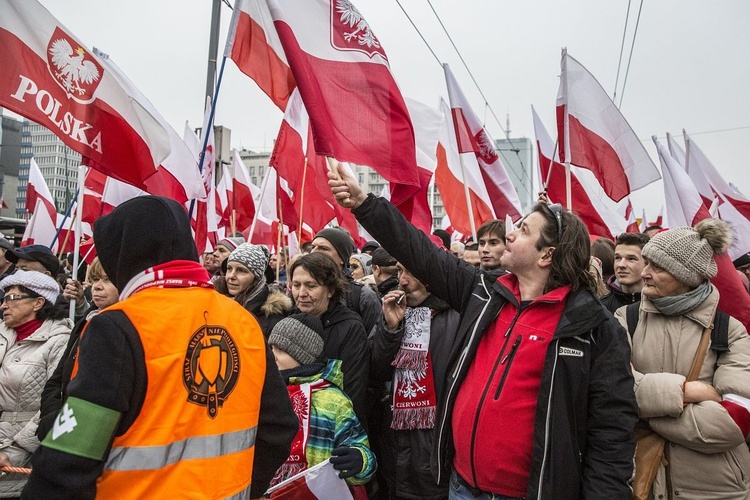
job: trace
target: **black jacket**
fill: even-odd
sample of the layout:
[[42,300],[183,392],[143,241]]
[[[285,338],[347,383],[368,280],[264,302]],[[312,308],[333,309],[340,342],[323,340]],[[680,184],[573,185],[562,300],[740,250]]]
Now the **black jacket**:
[[342,372],[344,376],[344,385],[343,390],[351,399],[358,418],[363,425],[367,420],[365,400],[369,367],[369,350],[366,333],[360,316],[349,308],[336,301],[331,301],[327,310],[320,318],[324,328],[324,341],[323,358],[332,359],[340,359],[342,363]]
[[608,280],[607,287],[609,292],[600,298],[600,302],[613,314],[621,307],[627,305],[640,301],[641,293],[637,292],[632,293],[622,291],[621,287],[616,281],[614,277],[613,277]]
[[[589,291],[578,291],[570,294],[545,359],[535,418],[531,473],[526,498],[578,499],[583,498],[631,498],[629,483],[632,474],[637,413],[630,362],[630,350],[626,333]],[[432,472],[441,484],[449,478],[453,452],[451,417],[457,392],[468,371],[483,335],[495,320],[504,302],[516,299],[494,279],[434,245],[423,233],[415,228],[387,201],[371,196],[353,212],[365,229],[435,295],[446,301],[461,314],[461,323],[450,356],[445,394],[439,399]],[[582,357],[558,355],[565,348],[584,352]]]
[[[391,430],[392,406],[388,403],[379,433],[380,455],[378,459],[380,469],[388,484],[389,493],[394,497],[411,499],[434,500],[448,498],[448,485],[437,485],[430,473],[430,457],[433,446],[433,429],[399,430]],[[434,385],[437,398],[441,398],[444,392],[444,382],[447,377],[448,363],[460,321],[459,314],[446,303],[432,294],[418,307],[430,307],[433,311],[430,329],[429,353],[432,365]],[[404,332],[403,323],[393,333],[387,330],[384,324],[381,320],[373,332],[371,358],[371,383],[381,383],[392,380],[394,369],[391,364],[400,348]]]

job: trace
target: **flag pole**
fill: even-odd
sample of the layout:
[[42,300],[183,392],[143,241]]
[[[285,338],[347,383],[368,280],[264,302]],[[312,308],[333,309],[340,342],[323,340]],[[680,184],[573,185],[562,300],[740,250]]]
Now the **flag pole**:
[[261,210],[262,205],[262,201],[264,197],[268,182],[269,177],[269,171],[267,170],[262,183],[261,190],[253,219],[248,236],[248,242],[251,242],[254,231],[256,225],[257,219]]
[[[202,172],[203,163],[209,137],[209,132],[213,126],[216,105],[225,67],[226,60],[226,56],[223,56],[222,61],[215,89],[214,96],[212,100],[208,123],[204,131],[204,139],[198,165],[199,172]],[[195,199],[192,198],[188,215],[191,220],[195,203]]]
[[279,256],[281,252],[281,247],[283,235],[283,212],[282,203],[279,197],[277,201],[278,205],[278,212],[279,220],[277,234],[277,244],[276,248],[277,260],[275,273],[276,279],[277,284],[279,280],[280,268],[279,266],[280,262]]
[[559,141],[557,140],[556,139],[555,143],[551,157],[549,167],[546,178],[544,182],[544,190],[546,191],[550,180],[552,169],[554,165],[554,159],[557,152]]
[[571,169],[569,161],[565,163],[566,169],[566,200],[567,204],[566,208],[569,210],[572,210],[572,200],[571,177]]
[[298,242],[302,241],[301,240],[303,221],[304,200],[305,186],[306,178],[308,163],[308,159],[306,155],[304,162],[303,176],[302,181],[302,185],[300,197],[299,222],[298,229]]
[[[61,260],[64,249],[67,245],[68,240],[70,235],[72,231],[68,231],[65,237],[58,253],[58,260]],[[77,209],[71,220],[71,229],[74,227],[78,213]]]
[[57,231],[51,243],[49,248],[51,249],[54,245],[58,238],[61,231],[70,215],[72,209],[78,197],[78,192],[77,190],[73,199],[67,209],[62,221],[60,225],[57,229]]
[[[80,259],[79,253],[80,251],[80,239],[82,232],[81,216],[76,218],[74,232],[75,232],[73,269],[77,271]],[[84,193],[84,171],[85,167],[83,165],[79,165],[78,176],[78,188],[77,195],[78,199],[77,204],[77,212],[82,213]],[[76,301],[74,297],[70,302],[69,317],[73,322],[75,318]],[[74,280],[77,276],[73,276]]]

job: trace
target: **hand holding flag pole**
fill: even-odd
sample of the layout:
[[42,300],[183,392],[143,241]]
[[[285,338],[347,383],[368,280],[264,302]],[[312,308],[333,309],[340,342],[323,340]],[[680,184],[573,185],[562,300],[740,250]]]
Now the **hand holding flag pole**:
[[341,163],[331,157],[327,157],[329,164],[331,168],[328,173],[328,184],[336,200],[342,207],[352,209],[357,208],[367,197],[354,177],[348,173]]

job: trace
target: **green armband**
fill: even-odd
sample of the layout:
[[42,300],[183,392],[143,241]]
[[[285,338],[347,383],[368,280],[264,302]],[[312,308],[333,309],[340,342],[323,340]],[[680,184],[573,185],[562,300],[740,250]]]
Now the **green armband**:
[[74,455],[103,461],[105,453],[121,417],[121,413],[74,397],[69,397],[66,401],[56,418],[54,425],[41,444],[46,447]]

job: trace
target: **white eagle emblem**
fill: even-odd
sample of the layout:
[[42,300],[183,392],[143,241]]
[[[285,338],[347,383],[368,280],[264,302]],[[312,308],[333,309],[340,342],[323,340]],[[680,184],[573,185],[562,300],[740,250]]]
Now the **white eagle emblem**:
[[355,30],[350,32],[345,32],[343,36],[348,43],[355,39],[359,45],[379,49],[380,43],[372,32],[369,25],[354,5],[348,0],[337,0],[336,12],[340,14],[340,21],[351,28],[355,28]]
[[49,49],[51,60],[55,67],[53,74],[67,92],[73,95],[83,96],[88,90],[83,86],[99,81],[100,73],[95,63],[90,60],[84,60],[86,53],[82,47],[78,47],[74,51],[68,40],[61,38],[54,41]]

